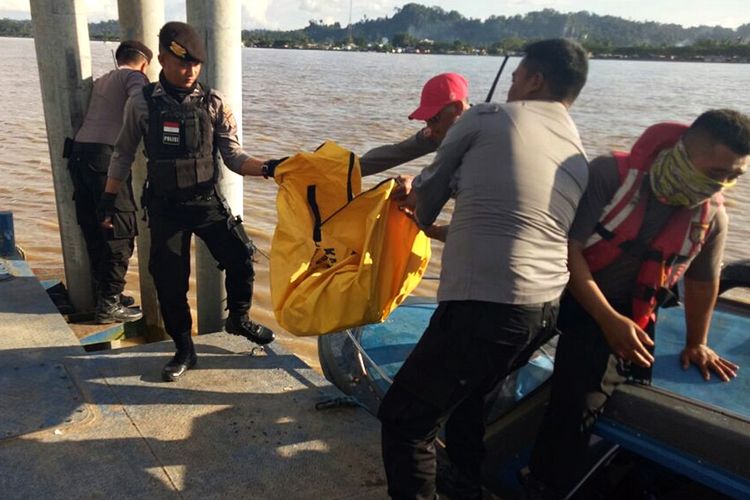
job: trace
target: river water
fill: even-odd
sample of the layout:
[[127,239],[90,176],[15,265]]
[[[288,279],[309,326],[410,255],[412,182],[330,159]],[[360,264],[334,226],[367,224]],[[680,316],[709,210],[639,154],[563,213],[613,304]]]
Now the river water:
[[[261,158],[286,156],[300,149],[312,149],[328,138],[360,154],[379,144],[398,141],[416,132],[421,125],[405,118],[417,105],[422,83],[435,74],[449,71],[460,72],[469,79],[472,102],[483,102],[502,58],[491,57],[301,51],[245,48],[242,52],[243,74],[243,142],[248,153]],[[589,81],[571,111],[590,157],[616,149],[627,149],[648,124],[669,120],[689,122],[706,109],[728,107],[750,114],[750,72],[747,65],[692,63],[595,60],[590,63]],[[23,248],[32,267],[42,277],[63,277],[59,232],[34,46],[32,39],[0,38],[0,88],[4,89],[4,101],[0,109],[0,210],[14,211],[17,244]],[[248,232],[261,250],[268,253],[275,222],[275,183],[259,179],[244,180],[244,218]],[[746,242],[750,236],[750,180],[743,179],[727,194],[731,226],[725,261],[750,257]],[[256,268],[257,278],[253,315],[273,325],[268,284],[268,262],[261,256]],[[112,43],[92,42],[91,50],[94,78],[112,69]],[[280,341],[310,363],[317,364],[314,339],[298,339],[282,334]],[[495,100],[504,100],[517,59],[511,59],[497,88]],[[430,161],[428,156],[396,170],[400,173],[415,174]],[[440,244],[433,244],[434,254],[428,275],[436,276],[439,272]],[[137,265],[133,260],[128,277],[128,290],[138,291]],[[435,281],[427,281],[416,293],[434,294]],[[378,182],[383,176],[365,178],[365,186]]]

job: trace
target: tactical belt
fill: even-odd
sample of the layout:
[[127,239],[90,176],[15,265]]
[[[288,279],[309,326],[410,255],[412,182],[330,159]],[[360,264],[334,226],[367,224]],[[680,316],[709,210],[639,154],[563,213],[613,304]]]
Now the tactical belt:
[[107,144],[97,143],[83,143],[73,142],[72,148],[72,152],[79,153],[87,153],[96,154],[105,153],[112,154],[114,150],[113,146]]

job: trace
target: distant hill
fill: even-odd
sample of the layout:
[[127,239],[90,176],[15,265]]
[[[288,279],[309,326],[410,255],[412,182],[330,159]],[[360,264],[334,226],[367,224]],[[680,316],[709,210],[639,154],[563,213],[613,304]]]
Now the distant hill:
[[[33,28],[31,20],[15,20],[7,19],[0,19],[0,36],[29,38],[33,38]],[[115,20],[110,20],[97,23],[89,23],[88,27],[90,39],[97,40],[119,40],[119,23]]]
[[31,20],[14,20],[5,18],[0,20],[0,36],[13,37],[25,37],[23,38],[33,37],[33,32]]
[[[750,43],[750,23],[732,29],[719,26],[704,26],[685,28],[676,24],[631,21],[612,16],[602,16],[588,12],[563,13],[550,9],[512,16],[492,16],[484,20],[467,18],[456,11],[446,11],[439,7],[430,7],[408,2],[391,17],[365,19],[352,25],[351,30],[336,23],[330,25],[312,19],[306,27],[292,31],[243,30],[243,40],[283,41],[336,44],[348,41],[350,36],[360,46],[370,43],[379,43],[385,38],[391,42],[398,41],[404,43],[426,39],[445,44],[463,43],[476,47],[488,48],[503,42],[506,48],[530,40],[557,37],[574,38],[589,46],[603,47],[674,46],[687,46],[706,41],[736,45]],[[0,23],[0,36],[33,37],[32,22],[2,19]],[[120,36],[117,20],[89,24],[91,39],[116,39]]]
[[[467,18],[456,11],[446,11],[439,7],[429,7],[414,3],[407,3],[391,17],[364,20],[352,25],[351,32],[352,38],[371,43],[380,41],[384,38],[391,40],[398,36],[405,36],[417,40],[428,39],[436,42],[451,43],[459,40],[477,47],[488,47],[500,41],[512,39],[530,40],[557,37],[569,37],[583,42],[621,47],[645,45],[654,46],[671,46],[690,45],[703,40],[722,42],[745,43],[750,42],[750,23],[733,29],[717,26],[704,26],[685,28],[676,24],[631,21],[612,16],[601,16],[588,12],[563,13],[550,9],[512,16],[492,16],[484,20]],[[335,43],[348,38],[349,29],[338,24],[328,25],[312,20],[304,29],[289,31],[252,30],[244,32],[248,38],[257,37],[285,38],[294,40],[303,38],[316,43]]]

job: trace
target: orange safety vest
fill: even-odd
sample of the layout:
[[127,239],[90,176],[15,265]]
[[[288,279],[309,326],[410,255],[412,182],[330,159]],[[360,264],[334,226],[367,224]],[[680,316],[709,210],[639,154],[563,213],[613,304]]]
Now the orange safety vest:
[[649,127],[636,142],[630,153],[613,152],[620,174],[621,184],[611,201],[605,208],[594,233],[586,243],[583,254],[592,273],[602,270],[626,252],[641,259],[642,263],[637,277],[632,304],[632,318],[642,329],[655,320],[655,310],[672,296],[671,289],[677,282],[704,244],[712,220],[724,200],[720,192],[696,207],[676,210],[656,236],[649,242],[639,241],[638,236],[643,223],[650,192],[650,185],[643,182],[648,180],[648,173],[656,157],[662,150],[673,147],[687,129],[686,125],[667,122]]

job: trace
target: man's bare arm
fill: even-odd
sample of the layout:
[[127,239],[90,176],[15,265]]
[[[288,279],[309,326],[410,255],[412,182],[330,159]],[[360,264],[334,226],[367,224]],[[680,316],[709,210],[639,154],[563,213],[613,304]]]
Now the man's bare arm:
[[736,377],[739,366],[719,356],[708,345],[708,333],[713,310],[718,296],[719,280],[705,281],[698,281],[686,277],[684,281],[685,285],[685,296],[686,344],[681,354],[681,362],[684,369],[688,368],[691,363],[697,365],[705,380],[710,380],[710,371],[715,372],[721,380],[726,382]]
[[582,307],[590,314],[601,328],[607,342],[615,355],[624,359],[646,367],[650,366],[654,360],[653,355],[648,351],[647,346],[653,346],[653,342],[648,335],[629,318],[617,312],[608,301],[594,280],[587,262],[583,254],[583,243],[571,240],[568,246],[568,265],[570,273],[569,290]]

